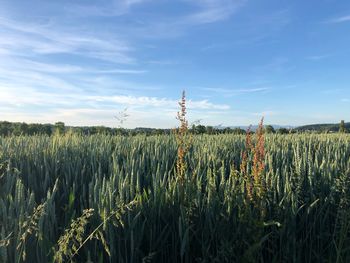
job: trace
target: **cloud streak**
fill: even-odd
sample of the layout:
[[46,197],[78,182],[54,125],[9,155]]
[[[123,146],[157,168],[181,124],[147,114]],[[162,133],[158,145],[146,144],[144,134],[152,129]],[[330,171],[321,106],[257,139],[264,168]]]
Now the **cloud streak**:
[[114,17],[125,15],[129,12],[131,8],[137,5],[143,4],[150,0],[113,0],[111,1],[104,1],[97,4],[91,5],[83,4],[85,5],[77,4],[70,4],[67,9],[67,11],[75,15],[81,16]]
[[185,9],[189,11],[178,14],[171,14],[159,12],[156,16],[156,19],[150,19],[150,17],[146,17],[128,28],[128,30],[134,32],[136,38],[140,37],[150,39],[161,39],[176,38],[184,36],[190,30],[198,26],[203,26],[207,24],[211,24],[221,22],[230,19],[237,13],[239,9],[243,7],[247,1],[245,0],[176,0],[171,2],[171,4],[177,4],[185,7]]
[[347,16],[342,16],[328,20],[327,22],[326,20],[326,23],[333,24],[343,23],[346,22],[350,22],[350,15],[345,15]]
[[124,40],[99,33],[92,35],[79,28],[70,27],[68,28],[60,28],[60,26],[49,23],[44,24],[36,23],[27,24],[29,23],[18,22],[0,17],[0,25],[2,28],[0,31],[1,42],[0,43],[0,49],[9,54],[24,56],[33,56],[59,54],[67,54],[116,63],[123,64],[128,64],[135,63],[135,59],[130,56],[131,48],[129,43]]
[[193,1],[193,0],[188,2],[190,2],[198,6],[200,10],[193,13],[184,17],[182,20],[184,24],[189,24],[194,25],[212,23],[220,21],[227,19],[235,13],[246,1],[224,0],[201,0]]
[[[81,107],[81,106],[98,108],[128,106],[135,108],[143,108],[146,110],[152,108],[161,108],[164,110],[177,110],[178,106],[178,100],[166,98],[144,96],[116,95],[92,95],[82,89],[78,89],[69,86],[71,92],[62,92],[62,89],[41,90],[31,87],[24,88],[20,83],[16,83],[10,84],[0,80],[0,102],[4,105],[8,105],[18,107],[43,106],[50,108],[54,108],[68,106],[73,107]],[[216,104],[206,100],[193,100],[189,99],[187,105],[189,109],[200,110],[227,110],[231,108],[228,105],[224,104]],[[21,97],[17,95],[21,93]]]
[[[138,97],[134,96],[92,96],[87,98],[88,100],[98,102],[112,102],[118,104],[129,106],[142,107],[158,107],[172,109],[178,109],[178,100],[175,100],[164,98],[151,97],[143,96]],[[192,100],[188,100],[188,108],[191,109],[212,110],[210,109],[221,110],[227,110],[231,108],[228,105],[224,104],[216,104],[212,103],[207,100],[196,101]]]
[[330,57],[332,55],[327,54],[325,55],[318,55],[310,56],[306,57],[307,60],[316,61],[322,60]]
[[218,88],[203,88],[202,90],[227,96],[233,96],[241,94],[252,93],[262,93],[267,92],[271,90],[269,87],[259,87],[255,88],[248,88],[236,89]]

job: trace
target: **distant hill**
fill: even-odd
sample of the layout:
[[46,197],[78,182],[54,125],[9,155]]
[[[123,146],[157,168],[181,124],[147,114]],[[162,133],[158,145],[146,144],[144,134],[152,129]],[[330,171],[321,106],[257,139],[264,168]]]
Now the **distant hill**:
[[[339,123],[335,124],[315,124],[300,126],[295,128],[295,130],[302,132],[309,131],[316,131],[323,132],[327,131],[338,132],[339,130]],[[350,122],[346,122],[348,123],[345,123],[345,127],[349,132],[350,128]]]

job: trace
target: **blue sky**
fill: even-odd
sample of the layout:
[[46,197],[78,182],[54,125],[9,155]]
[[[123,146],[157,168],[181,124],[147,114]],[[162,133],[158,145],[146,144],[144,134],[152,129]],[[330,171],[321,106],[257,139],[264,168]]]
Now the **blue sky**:
[[70,125],[96,125],[119,126],[114,116],[125,109],[130,117],[123,123],[123,127],[176,127],[177,102],[184,88],[187,92],[189,122],[200,120],[204,125],[241,125],[256,124],[263,115],[267,124],[298,125],[313,123],[338,122],[342,119],[350,121],[350,1],[346,0],[263,0],[122,0],[38,1],[0,0],[0,120],[35,122],[51,122],[62,121]]

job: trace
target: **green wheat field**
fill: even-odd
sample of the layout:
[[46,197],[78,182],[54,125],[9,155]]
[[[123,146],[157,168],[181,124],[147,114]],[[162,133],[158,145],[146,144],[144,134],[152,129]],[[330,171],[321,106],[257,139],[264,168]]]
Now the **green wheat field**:
[[[0,160],[2,164],[0,178],[0,262],[350,262],[350,134],[316,134],[264,135],[264,169],[257,178],[250,176],[254,174],[254,156],[246,148],[246,135],[194,135],[184,157],[185,169],[180,181],[177,169],[178,143],[175,135],[143,136],[115,136],[103,135],[83,136],[69,133],[64,135],[46,136],[12,136],[0,138]],[[242,166],[244,151],[246,165]],[[258,140],[253,136],[252,143]]]

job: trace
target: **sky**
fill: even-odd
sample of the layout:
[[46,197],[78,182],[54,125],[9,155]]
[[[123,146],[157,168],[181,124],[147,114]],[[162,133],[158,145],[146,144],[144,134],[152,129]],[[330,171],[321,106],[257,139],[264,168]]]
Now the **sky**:
[[[0,120],[40,123],[53,123],[62,121],[69,125],[103,125],[113,127],[121,126],[127,128],[142,127],[172,128],[177,126],[176,114],[182,90],[186,91],[189,123],[200,123],[207,125],[235,126],[257,124],[263,115],[267,124],[291,125],[295,126],[314,123],[337,123],[341,120],[350,121],[350,1],[344,0],[174,0],[84,0],[37,1],[0,0]],[[122,111],[128,115],[122,124],[118,119]]]

